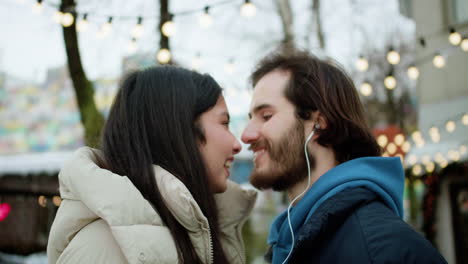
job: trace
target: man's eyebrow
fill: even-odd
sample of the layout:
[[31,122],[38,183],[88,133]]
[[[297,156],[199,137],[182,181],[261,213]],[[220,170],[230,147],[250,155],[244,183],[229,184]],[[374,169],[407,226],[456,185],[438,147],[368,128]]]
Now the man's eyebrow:
[[269,104],[263,103],[265,104],[261,104],[254,107],[252,111],[248,113],[249,120],[250,119],[251,119],[253,114],[254,114],[262,110],[263,109],[271,107],[273,107]]

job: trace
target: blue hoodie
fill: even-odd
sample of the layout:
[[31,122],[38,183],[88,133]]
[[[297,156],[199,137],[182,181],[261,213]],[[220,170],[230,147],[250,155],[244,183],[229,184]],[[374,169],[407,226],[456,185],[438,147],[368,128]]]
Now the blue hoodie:
[[[378,194],[385,203],[398,215],[403,219],[403,207],[402,202],[404,183],[404,172],[399,158],[367,157],[352,160],[341,164],[333,168],[321,176],[311,187],[304,196],[290,211],[291,227],[296,235],[303,225],[323,202],[337,193],[349,188],[364,187]],[[272,246],[273,254],[272,264],[281,264],[286,258],[292,246],[292,239],[286,210],[277,217],[272,224],[267,242]]]

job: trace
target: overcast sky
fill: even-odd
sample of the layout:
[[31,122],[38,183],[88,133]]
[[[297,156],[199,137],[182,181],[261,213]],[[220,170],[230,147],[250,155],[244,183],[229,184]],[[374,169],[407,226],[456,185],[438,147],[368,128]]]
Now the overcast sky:
[[[282,30],[280,20],[275,10],[274,1],[251,1],[258,6],[256,14],[253,18],[240,17],[239,8],[243,1],[239,0],[210,9],[214,24],[208,29],[201,28],[198,21],[204,6],[220,1],[170,0],[170,11],[176,13],[188,10],[201,10],[189,15],[176,15],[174,19],[178,32],[171,38],[171,49],[176,60],[189,68],[195,55],[200,54],[202,62],[200,71],[210,73],[227,89],[236,89],[240,94],[248,86],[247,78],[256,61],[276,47],[282,37]],[[118,78],[121,73],[122,58],[127,55],[131,29],[135,26],[137,16],[143,16],[144,34],[138,42],[138,52],[144,52],[154,56],[159,42],[156,30],[158,8],[156,0],[137,0],[133,1],[117,0],[78,0],[78,12],[89,12],[90,28],[85,32],[79,34],[79,45],[85,69],[90,79],[105,78]],[[411,40],[414,36],[414,23],[398,13],[398,0],[328,0],[321,2],[322,21],[326,42],[326,55],[335,59],[349,69],[363,49],[385,50],[387,45],[395,41]],[[0,0],[0,69],[14,76],[29,80],[42,81],[48,68],[63,66],[66,61],[61,28],[52,18],[59,0],[44,0],[44,9],[41,14],[34,14],[32,8],[35,0]],[[294,17],[294,28],[296,40],[299,46],[316,52],[315,32],[310,32],[311,10],[309,0],[291,0]],[[97,30],[106,20],[109,15],[115,16],[112,34],[104,38],[97,37]],[[230,74],[225,71],[225,64],[233,57],[236,69],[235,73]],[[119,16],[132,17],[119,20]],[[310,43],[305,42],[309,36]]]

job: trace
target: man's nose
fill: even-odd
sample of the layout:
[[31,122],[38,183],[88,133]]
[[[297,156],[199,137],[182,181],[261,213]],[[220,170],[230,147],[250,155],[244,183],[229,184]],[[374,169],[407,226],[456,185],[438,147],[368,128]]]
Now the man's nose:
[[251,144],[257,141],[260,135],[258,127],[253,124],[250,122],[249,122],[243,132],[241,136],[241,139],[243,143],[247,144]]

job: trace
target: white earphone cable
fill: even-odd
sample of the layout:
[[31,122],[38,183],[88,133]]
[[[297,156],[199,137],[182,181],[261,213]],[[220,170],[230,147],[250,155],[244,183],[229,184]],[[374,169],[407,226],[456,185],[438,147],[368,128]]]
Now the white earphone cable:
[[308,174],[308,182],[307,186],[303,192],[293,199],[291,203],[289,205],[287,210],[288,222],[291,233],[292,238],[292,242],[291,249],[288,254],[284,261],[283,260],[282,264],[288,263],[287,262],[293,250],[294,246],[294,240],[295,240],[294,236],[294,232],[291,224],[290,215],[290,210],[292,205],[295,201],[306,193],[310,186],[311,180],[310,162],[309,159],[307,149],[307,145],[310,140],[314,134],[315,132],[315,127],[314,129],[310,134],[307,139],[304,145],[304,152],[307,164]]

